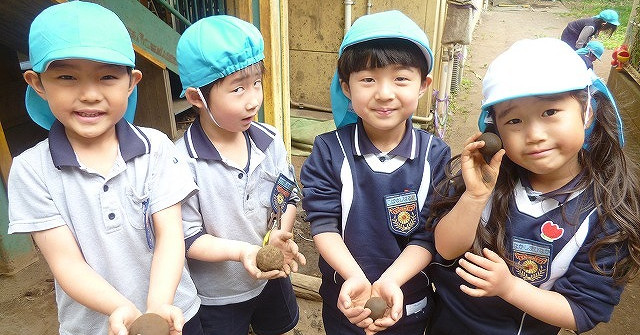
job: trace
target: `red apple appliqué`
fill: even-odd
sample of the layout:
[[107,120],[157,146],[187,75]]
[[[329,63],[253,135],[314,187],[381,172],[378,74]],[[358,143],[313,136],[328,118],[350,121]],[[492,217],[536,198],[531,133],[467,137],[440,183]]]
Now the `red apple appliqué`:
[[564,228],[559,227],[556,223],[555,225],[552,221],[546,221],[541,227],[541,236],[543,239],[547,241],[552,242],[556,240],[561,237],[564,233]]

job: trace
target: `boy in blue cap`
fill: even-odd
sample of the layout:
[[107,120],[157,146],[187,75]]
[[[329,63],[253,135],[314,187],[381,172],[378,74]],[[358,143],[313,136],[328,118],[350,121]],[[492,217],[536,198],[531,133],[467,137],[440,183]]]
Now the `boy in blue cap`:
[[[289,278],[285,276],[291,271],[297,271],[298,262],[305,263],[291,232],[295,221],[296,204],[299,200],[294,172],[280,134],[271,126],[253,121],[263,101],[262,85],[264,44],[261,34],[252,24],[231,16],[219,15],[202,19],[190,26],[182,35],[177,45],[177,58],[183,90],[182,94],[198,111],[199,116],[175,144],[187,159],[200,192],[183,204],[183,221],[196,229],[197,234],[187,240],[187,254],[189,267],[201,301],[202,326],[206,334],[247,335],[250,326],[255,334],[280,334],[291,330],[297,323],[299,315],[296,299]],[[269,244],[282,250],[285,256],[285,264],[282,269],[263,272],[256,267],[256,256],[261,244]]]
[[586,46],[575,51],[579,55],[580,55],[585,64],[589,69],[593,69],[593,63],[596,59],[600,60],[602,55],[604,51],[604,45],[599,41],[589,41]]
[[607,9],[600,12],[597,16],[580,19],[568,23],[561,36],[561,40],[567,43],[575,50],[582,48],[590,41],[592,37],[598,37],[600,32],[604,31],[609,33],[610,38],[620,24],[618,14],[615,10]]
[[202,334],[197,315],[199,304],[194,285],[184,265],[184,246],[180,203],[198,189],[189,176],[186,164],[176,158],[178,154],[172,142],[160,131],[131,125],[136,105],[136,86],[142,75],[134,66],[135,55],[126,27],[114,13],[96,4],[76,1],[48,7],[33,20],[29,35],[30,61],[33,67],[23,75],[28,85],[25,102],[28,113],[35,122],[49,131],[49,137],[14,159],[8,182],[10,233],[30,233],[54,274],[60,334],[127,334],[127,327],[144,312],[153,312],[163,317],[175,333]]
[[[363,16],[356,20],[345,36],[339,50],[339,59],[331,87],[332,108],[337,130],[316,137],[311,155],[306,160],[301,170],[304,198],[303,204],[315,243],[320,253],[319,267],[322,273],[323,321],[327,334],[361,334],[381,331],[385,334],[423,334],[433,305],[431,285],[423,270],[431,260],[434,253],[433,236],[425,230],[434,184],[444,177],[444,167],[450,156],[450,149],[442,140],[427,132],[413,127],[411,117],[431,81],[428,75],[432,67],[433,59],[426,34],[410,19],[398,10]],[[364,307],[366,300],[375,296],[383,297],[388,307],[383,317],[374,321],[370,316],[371,310]]]

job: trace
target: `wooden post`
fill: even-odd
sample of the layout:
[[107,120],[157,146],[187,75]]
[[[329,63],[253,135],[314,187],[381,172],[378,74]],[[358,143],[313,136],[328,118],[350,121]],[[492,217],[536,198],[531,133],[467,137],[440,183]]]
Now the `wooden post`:
[[249,22],[253,22],[253,17],[252,0],[227,0],[227,10],[228,14]]
[[141,81],[138,85],[138,98],[137,109],[135,119],[135,124],[160,130],[173,140],[177,138],[177,129],[176,127],[168,71],[165,65],[151,55],[136,47],[137,55],[137,69],[141,70],[143,76]]
[[290,153],[291,147],[290,120],[289,107],[290,103],[289,80],[289,56],[288,33],[288,4],[287,0],[274,1],[270,0],[260,0],[260,29],[265,41],[265,62],[266,72],[263,78],[264,102],[264,108],[265,122],[274,126],[282,133],[285,146]]
[[418,116],[428,116],[431,107],[433,103],[433,98],[432,94],[433,90],[439,88],[435,85],[440,82],[440,76],[446,76],[448,73],[444,73],[441,64],[443,47],[441,43],[442,36],[444,25],[446,19],[447,1],[443,0],[437,0],[435,1],[428,1],[425,20],[425,31],[429,38],[434,58],[433,70],[431,74],[433,80],[431,86],[427,91],[426,97],[422,100],[426,102],[426,106],[421,106],[417,112]]

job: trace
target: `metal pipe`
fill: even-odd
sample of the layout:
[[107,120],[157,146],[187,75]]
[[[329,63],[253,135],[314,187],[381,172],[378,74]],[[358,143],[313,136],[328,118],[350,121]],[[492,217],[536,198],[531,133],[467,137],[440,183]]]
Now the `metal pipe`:
[[191,25],[191,22],[187,19],[179,12],[172,6],[164,0],[157,0],[157,2],[158,2],[166,8],[176,17],[186,25],[189,26]]
[[297,102],[293,100],[290,100],[290,105],[297,108],[301,109],[305,109],[318,111],[331,113],[332,112],[331,108],[319,106],[301,102]]
[[351,0],[345,0],[344,3],[344,33],[346,34],[349,29],[350,29],[351,25],[352,16],[351,12],[352,6],[355,2]]

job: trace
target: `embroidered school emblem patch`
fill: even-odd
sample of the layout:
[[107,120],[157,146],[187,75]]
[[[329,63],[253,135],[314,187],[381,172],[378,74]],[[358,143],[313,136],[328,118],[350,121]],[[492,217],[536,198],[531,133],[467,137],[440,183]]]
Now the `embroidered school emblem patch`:
[[291,197],[291,195],[296,187],[295,182],[289,179],[281,173],[277,179],[271,193],[271,206],[274,212],[277,212],[279,207],[280,212],[284,212],[286,210],[286,206]]
[[413,191],[406,192],[388,195],[385,196],[385,204],[387,211],[387,218],[389,229],[395,234],[407,236],[417,228],[419,224],[419,218],[417,196],[417,194]]
[[513,237],[513,250],[514,272],[515,275],[536,286],[546,281],[549,277],[549,272],[551,263],[552,245],[547,243],[534,241],[517,237]]
[[558,239],[563,236],[564,232],[564,228],[559,227],[559,225],[555,224],[551,221],[546,221],[541,227],[541,237],[545,240],[549,242],[552,242]]

